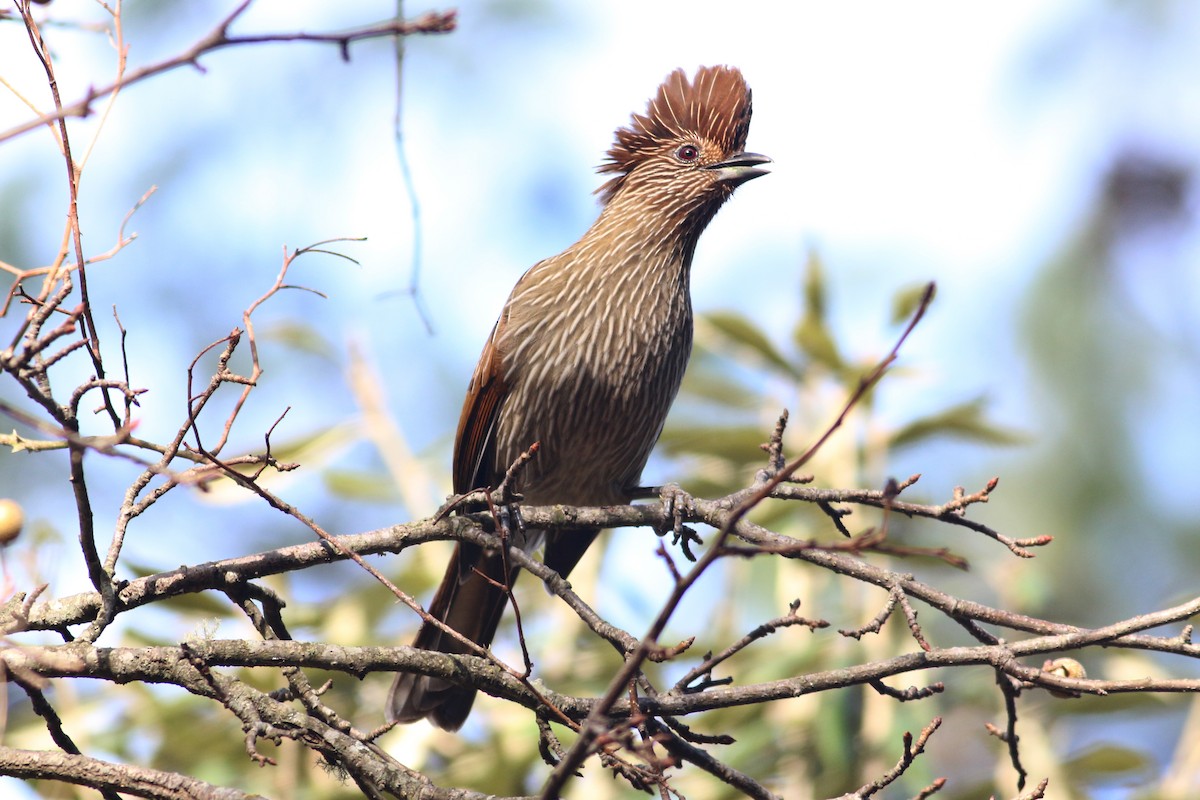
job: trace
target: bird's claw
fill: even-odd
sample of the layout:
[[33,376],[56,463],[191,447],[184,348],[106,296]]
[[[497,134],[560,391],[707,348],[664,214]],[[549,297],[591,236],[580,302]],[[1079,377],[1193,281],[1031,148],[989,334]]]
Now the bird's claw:
[[689,515],[694,512],[694,502],[692,497],[682,489],[678,483],[672,482],[660,486],[658,490],[658,496],[665,509],[670,513],[673,523],[672,530],[678,533],[682,526],[684,516]]
[[498,526],[502,537],[520,542],[524,540],[526,529],[519,503],[515,502],[509,502],[497,506]]
[[[672,482],[662,485],[658,490],[658,496],[671,520],[670,532],[673,534],[672,543],[679,546],[687,558],[694,562],[696,557],[691,550],[690,544],[703,544],[702,540],[694,530],[684,524],[684,518],[692,515],[696,509],[692,496],[683,490],[677,483]],[[669,529],[664,526],[659,532],[663,536]]]

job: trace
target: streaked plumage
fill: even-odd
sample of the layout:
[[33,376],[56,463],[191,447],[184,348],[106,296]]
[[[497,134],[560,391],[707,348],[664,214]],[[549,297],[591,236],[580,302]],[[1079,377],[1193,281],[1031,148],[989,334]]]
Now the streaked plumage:
[[[628,127],[620,128],[600,172],[614,175],[599,191],[604,205],[594,225],[570,248],[533,266],[516,284],[485,347],[467,391],[457,435],[453,473],[455,493],[497,485],[508,466],[535,441],[541,448],[524,473],[521,488],[527,504],[599,505],[628,502],[681,383],[691,347],[693,325],[688,278],[698,236],[737,185],[760,175],[767,157],[743,152],[751,118],[751,93],[737,68],[701,68],[690,83],[682,70],[673,71],[659,88],[644,114],[634,114]],[[503,592],[476,574],[476,570],[503,584],[517,575],[504,575],[500,554],[460,543],[428,612],[483,646],[491,643],[507,600]],[[463,725],[476,692],[415,674],[398,675],[389,702],[389,717],[405,723],[428,716],[435,725],[452,730]],[[545,563],[566,577],[595,537],[595,530],[552,533],[545,540]],[[432,625],[422,625],[413,646],[455,654],[467,649]],[[529,531],[526,540],[512,543],[530,551],[542,545],[542,531]]]

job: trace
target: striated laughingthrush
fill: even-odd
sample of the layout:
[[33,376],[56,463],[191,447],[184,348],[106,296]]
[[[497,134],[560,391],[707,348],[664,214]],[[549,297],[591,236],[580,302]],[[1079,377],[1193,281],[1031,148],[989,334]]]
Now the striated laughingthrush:
[[[702,231],[738,185],[764,174],[768,157],[744,151],[751,117],[751,92],[736,67],[702,67],[690,83],[682,69],[669,74],[643,115],[633,114],[630,126],[621,128],[599,171],[614,175],[599,190],[603,211],[581,239],[562,253],[537,263],[520,278],[503,308],[469,384],[458,427],[453,466],[454,492],[497,486],[509,466],[535,442],[541,446],[520,477],[526,504],[606,505],[628,503],[679,388],[691,350],[693,324],[689,280],[694,251]],[[518,573],[505,573],[502,553],[460,542],[428,611],[431,615],[485,648],[491,643],[506,604],[505,584],[511,586]],[[406,672],[397,676],[389,700],[389,718],[405,723],[425,718],[443,729],[457,730],[467,718],[477,690]],[[544,543],[544,563],[566,577],[598,534],[596,530],[548,532],[529,530],[510,536],[510,543],[530,553]],[[432,624],[424,623],[413,646],[448,653],[466,653],[469,649]]]

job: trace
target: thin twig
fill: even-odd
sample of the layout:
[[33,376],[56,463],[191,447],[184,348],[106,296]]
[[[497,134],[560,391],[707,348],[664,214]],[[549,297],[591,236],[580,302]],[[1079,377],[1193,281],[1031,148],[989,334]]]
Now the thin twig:
[[577,740],[543,785],[541,795],[546,800],[557,798],[565,784],[592,751],[597,737],[606,729],[603,720],[632,678],[640,669],[679,603],[695,582],[721,554],[725,542],[746,515],[770,495],[774,488],[787,480],[812,458],[842,424],[850,412],[883,375],[889,365],[897,358],[899,349],[923,316],[933,298],[934,286],[931,282],[927,288],[917,310],[888,355],[863,379],[847,401],[838,417],[806,452],[770,477],[727,516],[711,546],[684,577],[676,582],[668,598],[636,650],[629,654],[621,670],[616,674],[588,717]]
[[92,112],[92,105],[98,99],[162,73],[185,66],[191,66],[204,71],[198,60],[205,54],[225,47],[280,42],[307,42],[335,44],[345,53],[353,42],[366,39],[393,36],[446,33],[456,29],[456,12],[430,12],[412,21],[390,19],[340,33],[308,33],[302,32],[231,36],[227,30],[249,7],[251,0],[243,0],[207,34],[181,53],[159,62],[130,71],[120,80],[100,88],[90,88],[83,98],[0,133],[0,143],[42,126],[69,117],[88,117]]

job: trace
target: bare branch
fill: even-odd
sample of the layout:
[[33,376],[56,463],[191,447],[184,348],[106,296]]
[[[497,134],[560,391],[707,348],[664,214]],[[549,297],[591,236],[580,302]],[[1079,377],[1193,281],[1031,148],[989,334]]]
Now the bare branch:
[[412,21],[392,19],[340,33],[310,33],[300,32],[231,36],[227,30],[249,7],[251,0],[244,0],[207,34],[183,52],[162,61],[130,71],[117,81],[102,88],[90,88],[84,97],[73,103],[56,107],[55,111],[44,114],[0,133],[0,143],[45,125],[57,122],[69,117],[88,117],[92,112],[92,106],[99,99],[154,76],[185,66],[191,66],[203,71],[199,61],[203,55],[225,47],[280,42],[295,42],[304,41],[338,45],[345,58],[350,44],[363,39],[420,34],[448,33],[456,28],[456,12],[430,12]]
[[77,754],[49,751],[24,750],[0,746],[0,774],[28,780],[39,779],[51,779],[99,790],[107,797],[117,797],[116,792],[151,798],[176,798],[180,800],[250,800],[255,796],[232,789],[220,787],[173,772],[168,772],[104,761]]
[[[935,717],[921,732],[915,741],[910,732],[905,732],[903,738],[903,755],[894,767],[881,777],[861,787],[855,792],[843,796],[840,800],[864,800],[873,796],[902,776],[923,752],[929,739],[941,725],[942,721],[941,717]],[[928,797],[940,790],[945,783],[945,778],[940,778],[920,796]]]

